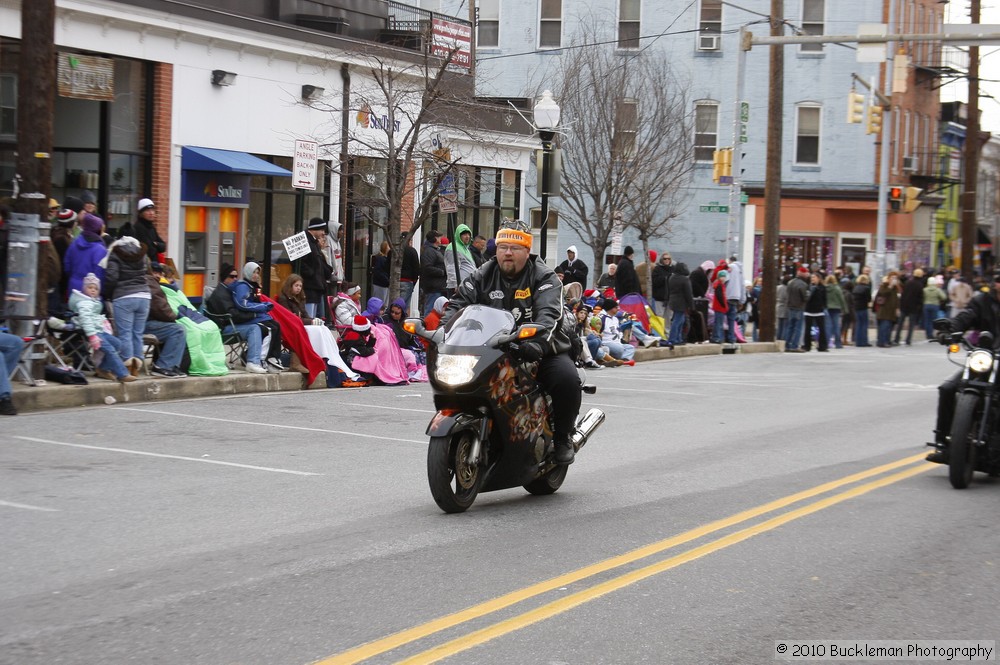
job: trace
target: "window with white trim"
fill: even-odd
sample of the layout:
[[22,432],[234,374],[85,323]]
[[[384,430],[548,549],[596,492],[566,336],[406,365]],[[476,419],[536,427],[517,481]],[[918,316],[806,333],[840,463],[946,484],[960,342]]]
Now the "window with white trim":
[[721,43],[722,15],[722,0],[701,0],[699,10],[699,29],[697,46],[698,50],[707,51],[716,51],[720,49]]
[[[802,31],[807,35],[823,35],[825,28],[825,0],[802,0]],[[800,44],[800,52],[815,53],[823,52],[824,48],[824,44]]]
[[539,26],[539,48],[561,48],[562,11],[562,0],[541,0],[541,6]]
[[479,0],[477,11],[477,48],[494,48],[499,46],[500,4],[499,0]]
[[639,49],[640,24],[640,0],[619,0],[618,37],[618,49]]
[[696,162],[713,162],[714,153],[718,145],[719,103],[714,101],[700,101],[695,103],[695,123],[694,158]]
[[795,165],[819,165],[820,148],[821,106],[812,103],[798,105],[796,109],[795,158]]

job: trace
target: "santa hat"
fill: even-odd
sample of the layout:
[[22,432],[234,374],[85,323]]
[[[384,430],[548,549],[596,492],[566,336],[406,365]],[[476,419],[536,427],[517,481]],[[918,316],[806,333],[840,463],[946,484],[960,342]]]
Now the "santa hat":
[[804,266],[800,266],[798,269],[797,273],[800,275],[807,275],[809,274],[809,270]]
[[371,325],[366,316],[358,315],[354,317],[352,325],[352,329],[357,332],[365,332],[371,329]]

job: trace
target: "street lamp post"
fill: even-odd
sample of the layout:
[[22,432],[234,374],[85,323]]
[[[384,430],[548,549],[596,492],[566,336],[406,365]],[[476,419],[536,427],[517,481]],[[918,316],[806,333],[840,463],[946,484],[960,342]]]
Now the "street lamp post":
[[542,142],[542,159],[541,164],[535,163],[539,173],[538,181],[541,206],[540,233],[540,249],[539,254],[543,261],[547,258],[547,235],[548,199],[551,188],[550,184],[552,164],[553,141],[560,118],[560,108],[553,98],[551,91],[545,90],[533,108],[533,117],[536,129]]

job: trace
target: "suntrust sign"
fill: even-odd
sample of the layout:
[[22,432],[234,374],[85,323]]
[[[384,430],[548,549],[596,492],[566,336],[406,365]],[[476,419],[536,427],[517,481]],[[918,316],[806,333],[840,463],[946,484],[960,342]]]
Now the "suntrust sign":
[[181,201],[187,203],[204,203],[228,206],[244,207],[250,204],[250,176],[244,174],[183,170],[182,175],[182,186]]
[[59,95],[64,97],[105,101],[114,101],[114,60],[106,58],[59,52],[58,56],[57,77]]

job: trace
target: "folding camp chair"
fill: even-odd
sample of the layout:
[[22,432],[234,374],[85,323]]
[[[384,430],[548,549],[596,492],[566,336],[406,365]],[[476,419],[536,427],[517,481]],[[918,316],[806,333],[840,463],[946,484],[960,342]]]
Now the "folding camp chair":
[[11,371],[10,379],[19,375],[26,384],[32,386],[37,386],[39,381],[34,378],[33,366],[36,361],[44,363],[54,362],[64,369],[71,369],[49,339],[46,321],[30,317],[10,315],[6,316],[8,329],[13,334],[20,336],[25,343],[25,347],[20,356],[16,367]]

